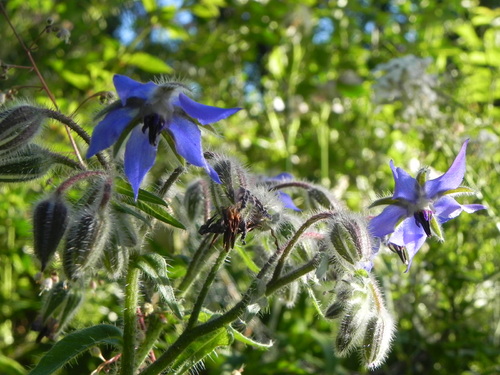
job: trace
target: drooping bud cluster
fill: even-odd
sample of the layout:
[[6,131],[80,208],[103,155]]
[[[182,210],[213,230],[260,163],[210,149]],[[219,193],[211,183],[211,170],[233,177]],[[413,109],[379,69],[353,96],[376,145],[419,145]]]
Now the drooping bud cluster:
[[65,245],[62,255],[64,271],[68,279],[75,280],[82,278],[85,274],[93,268],[102,255],[109,236],[110,224],[109,209],[107,205],[110,198],[110,183],[104,182],[102,188],[102,194],[96,201],[95,197],[90,197],[91,203],[83,207],[76,215],[69,227]]
[[392,318],[386,308],[384,300],[375,279],[369,272],[371,270],[374,245],[365,220],[356,214],[342,212],[334,216],[330,222],[328,232],[323,242],[324,251],[331,257],[330,262],[334,264],[339,279],[334,291],[335,297],[326,310],[324,314],[326,318],[340,320],[339,326],[335,342],[335,349],[338,356],[345,356],[357,348],[361,351],[363,360],[366,366],[371,369],[379,366],[387,355],[393,335],[394,328]]
[[337,285],[335,299],[327,309],[324,316],[330,319],[339,319],[340,323],[335,342],[336,355],[345,356],[357,348],[361,351],[364,364],[371,369],[380,366],[388,353],[394,332],[394,325],[392,317],[387,310],[379,288],[373,276],[362,270],[358,270],[354,276],[342,279]]

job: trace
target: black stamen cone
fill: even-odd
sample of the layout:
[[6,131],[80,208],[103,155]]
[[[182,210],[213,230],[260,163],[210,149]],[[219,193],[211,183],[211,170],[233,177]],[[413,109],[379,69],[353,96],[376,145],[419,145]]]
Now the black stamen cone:
[[421,224],[428,238],[429,237],[431,236],[430,219],[430,213],[427,213],[423,211],[420,211],[416,213],[415,212],[414,217],[417,225],[420,226],[419,224]]
[[157,146],[157,139],[163,128],[165,122],[163,118],[157,114],[153,113],[148,115],[144,117],[143,122],[144,124],[142,128],[144,134],[147,128],[149,132],[148,134],[149,140],[150,145]]

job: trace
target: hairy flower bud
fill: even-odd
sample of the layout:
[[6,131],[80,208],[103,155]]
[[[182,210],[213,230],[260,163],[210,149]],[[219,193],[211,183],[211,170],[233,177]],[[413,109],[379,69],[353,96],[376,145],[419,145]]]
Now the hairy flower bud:
[[0,153],[15,150],[29,143],[39,130],[46,116],[42,109],[31,105],[19,105],[0,113]]
[[129,250],[125,247],[119,246],[111,241],[105,248],[103,256],[103,263],[108,273],[108,276],[112,279],[117,279],[123,275],[126,269],[128,263],[129,257]]
[[380,315],[374,316],[368,321],[366,330],[363,341],[362,350],[363,359],[366,365],[370,370],[380,366],[388,353],[393,336],[394,328],[394,324],[391,316],[384,310]]
[[365,267],[372,268],[365,263],[371,264],[372,248],[372,244],[371,237],[367,228],[367,225],[361,217],[353,214],[348,214],[336,218],[332,223],[329,235],[330,242],[339,258],[350,267],[352,266],[356,268],[361,264],[364,269]]
[[27,181],[39,178],[45,175],[49,170],[57,161],[50,151],[34,144],[30,144],[17,151],[9,153],[0,158],[0,182],[20,182]]
[[210,205],[209,202],[210,199],[208,191],[208,185],[205,180],[199,179],[189,185],[184,196],[184,204],[188,217],[192,222],[201,216],[205,220],[208,218]]
[[311,202],[313,207],[317,206],[314,203],[318,204],[320,207],[325,208],[331,210],[338,209],[341,205],[329,191],[325,189],[318,186],[315,186],[307,191],[308,196]]
[[65,248],[63,252],[63,263],[64,271],[68,279],[75,280],[80,278],[89,270],[94,266],[101,256],[108,237],[109,229],[109,220],[106,210],[90,209],[84,209],[69,227]]
[[64,234],[68,224],[68,209],[65,203],[59,194],[55,194],[48,199],[40,202],[36,205],[33,216],[34,251],[41,263],[41,271],[43,272],[50,259],[57,249],[58,245]]
[[335,342],[336,353],[340,356],[345,356],[358,345],[366,329],[366,323],[371,314],[369,306],[365,301],[358,301],[360,302],[350,304],[346,309],[339,328]]

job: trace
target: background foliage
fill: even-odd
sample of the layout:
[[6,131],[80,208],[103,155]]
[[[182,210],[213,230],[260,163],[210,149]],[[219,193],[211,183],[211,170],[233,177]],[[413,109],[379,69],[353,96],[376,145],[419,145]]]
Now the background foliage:
[[[410,273],[405,275],[397,257],[388,253],[378,257],[375,267],[399,326],[392,353],[379,374],[414,374],[419,373],[492,374],[500,372],[499,232],[500,108],[500,9],[495,1],[454,0],[443,2],[402,0],[384,1],[298,1],[206,0],[84,1],[12,0],[3,2],[15,27],[28,46],[33,41],[38,48],[33,55],[64,113],[73,113],[83,98],[102,90],[112,90],[112,75],[119,72],[144,82],[165,73],[195,83],[204,103],[225,107],[242,106],[246,109],[218,127],[220,136],[207,134],[206,144],[242,158],[255,172],[271,175],[285,171],[324,184],[351,208],[366,213],[371,200],[393,188],[388,161],[415,172],[422,163],[443,172],[456,155],[464,138],[472,138],[468,151],[466,183],[481,193],[466,200],[485,203],[490,210],[474,215],[465,215],[445,225],[446,243],[430,241],[417,256]],[[51,344],[37,344],[30,326],[40,306],[40,288],[35,279],[38,268],[32,255],[30,213],[34,202],[53,188],[51,178],[27,184],[0,184],[0,374],[23,374]],[[345,359],[334,357],[332,327],[319,319],[305,297],[299,297],[293,310],[277,298],[254,329],[277,343],[266,353],[241,346],[208,360],[202,374],[230,373],[244,364],[246,374],[330,374],[365,373],[355,356]],[[398,101],[384,105],[374,105],[372,86],[378,76],[372,72],[378,64],[410,54],[432,60],[427,73],[436,74],[439,116],[425,114],[408,118],[402,115],[406,105]],[[96,279],[96,287],[88,294],[85,306],[69,330],[100,322],[116,322],[121,297],[115,286]],[[0,91],[9,98],[14,90],[16,98],[34,97],[37,102],[51,105],[32,71],[10,68],[7,79],[0,82]],[[0,20],[1,60],[10,65],[28,65],[27,59],[4,19]],[[63,128],[48,122],[44,133],[58,151],[72,152]],[[52,34],[40,35],[49,16],[72,32],[68,45]],[[161,253],[174,259],[179,249],[164,231],[151,241]],[[90,101],[75,116],[89,132],[93,126],[92,117],[100,104]],[[64,373],[90,373],[100,362],[98,358],[84,358]],[[175,164],[167,158],[156,163],[152,178],[159,178],[165,169],[170,170]]]

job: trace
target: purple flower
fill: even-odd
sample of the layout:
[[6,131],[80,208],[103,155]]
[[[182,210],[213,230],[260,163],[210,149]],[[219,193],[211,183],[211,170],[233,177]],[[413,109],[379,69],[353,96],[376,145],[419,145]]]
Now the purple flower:
[[153,165],[156,157],[158,143],[158,139],[162,131],[166,131],[173,141],[176,152],[192,165],[203,167],[215,182],[220,183],[218,175],[205,159],[201,145],[201,132],[197,124],[206,125],[224,119],[242,108],[234,108],[226,109],[199,104],[187,96],[190,92],[189,88],[181,83],[173,82],[168,82],[161,84],[150,82],[144,84],[122,75],[114,75],[113,81],[120,100],[103,111],[104,118],[95,127],[87,154],[87,159],[109,147],[130,133],[125,149],[124,164],[124,170],[137,198],[139,188],[145,176]]
[[439,177],[431,180],[425,181],[427,169],[418,172],[417,178],[411,177],[407,172],[395,166],[391,160],[390,164],[395,182],[395,190],[392,197],[381,199],[373,203],[372,207],[378,205],[388,205],[381,213],[370,221],[369,227],[372,234],[381,239],[388,236],[387,244],[391,250],[397,252],[409,270],[413,258],[428,237],[435,235],[443,241],[440,224],[456,217],[463,211],[470,213],[487,208],[480,204],[461,205],[451,196],[472,193],[471,189],[460,186],[464,177],[466,166],[465,162],[466,148],[469,140],[465,140],[459,153],[451,166],[446,173]]

